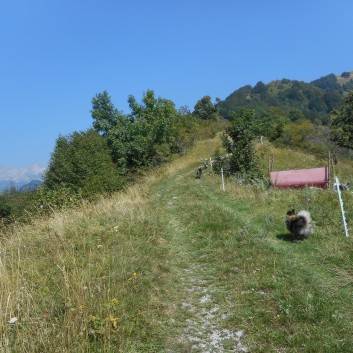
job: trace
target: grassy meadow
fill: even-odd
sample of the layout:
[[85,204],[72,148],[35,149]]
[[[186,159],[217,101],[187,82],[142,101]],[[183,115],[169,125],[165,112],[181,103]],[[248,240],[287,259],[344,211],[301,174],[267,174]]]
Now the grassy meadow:
[[[79,208],[58,212],[48,219],[35,220],[29,225],[12,227],[0,233],[0,352],[164,352],[168,353],[205,352],[322,352],[333,353],[352,352],[353,342],[353,264],[352,236],[345,239],[337,195],[334,191],[309,188],[298,190],[273,190],[264,183],[243,186],[234,179],[227,179],[223,193],[220,177],[205,169],[201,180],[195,180],[195,171],[220,145],[219,137],[198,142],[189,154],[155,171],[123,192],[97,202],[82,204]],[[324,166],[327,162],[301,152],[279,149],[266,145],[257,149],[266,168],[269,156],[274,156],[274,169],[288,169]],[[292,242],[284,223],[286,211],[291,207],[310,210],[315,226],[315,234],[304,242]],[[345,182],[353,172],[353,162],[338,161],[336,172]],[[347,191],[343,195],[348,223],[353,219],[353,195]]]

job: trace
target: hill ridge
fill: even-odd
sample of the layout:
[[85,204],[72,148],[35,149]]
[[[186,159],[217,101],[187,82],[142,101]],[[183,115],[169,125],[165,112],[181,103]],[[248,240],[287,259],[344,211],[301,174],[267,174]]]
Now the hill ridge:
[[[308,120],[315,122],[319,122],[325,125],[329,123],[328,114],[335,108],[341,104],[344,96],[349,90],[353,89],[353,71],[348,71],[340,75],[330,74],[309,82],[288,79],[274,80],[266,84],[260,81],[253,87],[250,85],[246,85],[236,90],[226,97],[218,106],[220,114],[225,118],[229,118],[229,112],[238,110],[244,108],[254,109],[261,113],[280,114],[288,116],[291,111],[299,110]],[[343,75],[348,77],[341,77]]]

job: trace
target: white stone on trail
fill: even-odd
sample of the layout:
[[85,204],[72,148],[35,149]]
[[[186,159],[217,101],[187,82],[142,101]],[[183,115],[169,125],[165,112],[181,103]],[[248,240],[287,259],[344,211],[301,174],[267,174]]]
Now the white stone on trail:
[[211,296],[208,294],[205,295],[200,298],[200,303],[203,304],[207,302],[211,301]]
[[244,335],[244,331],[242,330],[240,330],[235,333],[235,334],[238,339],[242,338]]

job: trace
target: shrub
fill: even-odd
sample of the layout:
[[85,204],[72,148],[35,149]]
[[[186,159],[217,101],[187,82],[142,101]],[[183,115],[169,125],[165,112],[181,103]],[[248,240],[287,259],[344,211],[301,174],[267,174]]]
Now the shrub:
[[58,188],[64,190],[68,189],[73,193],[81,193],[83,197],[90,197],[98,193],[111,192],[121,189],[124,183],[123,177],[119,176],[107,145],[105,139],[92,129],[84,132],[76,132],[66,137],[59,137],[57,141],[55,149],[52,155],[48,170],[45,176],[44,185],[50,190],[54,190]]
[[254,111],[246,111],[244,110],[237,113],[233,113],[233,117],[231,126],[227,128],[222,137],[223,144],[229,156],[222,161],[218,161],[230,175],[235,175],[237,174],[246,175],[251,179],[255,177],[261,177],[262,173],[258,159],[254,148],[253,141],[257,134],[257,128],[254,117]]

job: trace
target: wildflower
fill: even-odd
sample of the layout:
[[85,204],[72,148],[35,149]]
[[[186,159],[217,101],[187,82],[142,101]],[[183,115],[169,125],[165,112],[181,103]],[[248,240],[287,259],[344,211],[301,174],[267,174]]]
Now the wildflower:
[[114,298],[112,299],[107,303],[105,304],[107,308],[112,309],[117,309],[119,307],[120,303],[118,299]]
[[118,331],[118,322],[119,318],[118,317],[114,317],[111,315],[109,315],[109,320],[112,326],[112,329],[116,331],[117,329]]
[[134,282],[137,277],[137,273],[135,272],[133,272],[132,275],[128,280],[128,282]]
[[115,298],[114,297],[111,301],[111,304],[115,305],[119,304],[119,300]]

